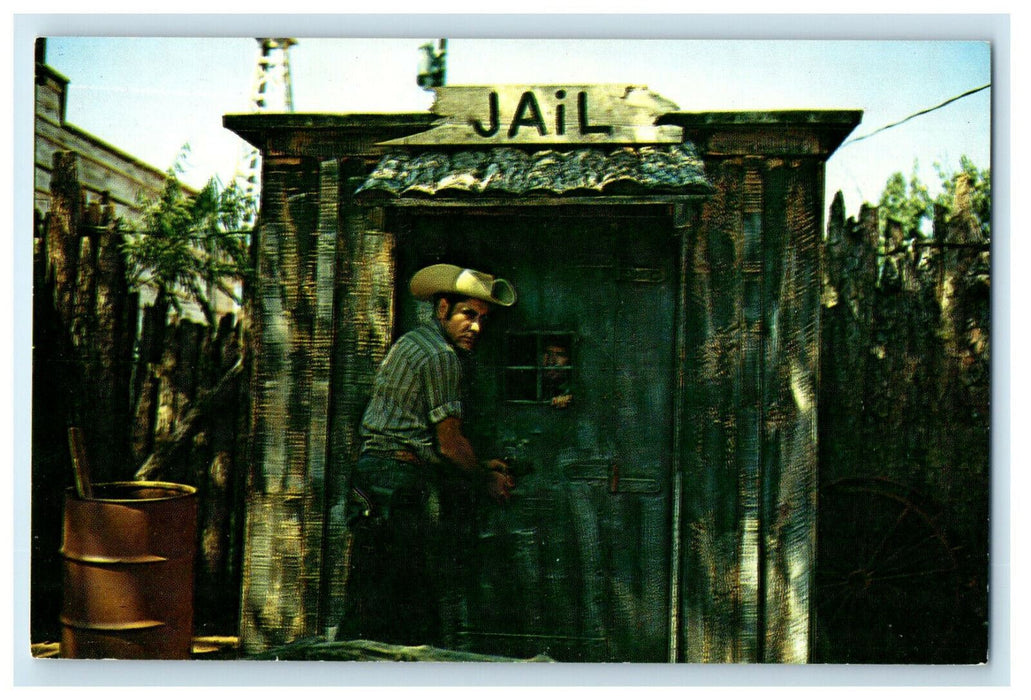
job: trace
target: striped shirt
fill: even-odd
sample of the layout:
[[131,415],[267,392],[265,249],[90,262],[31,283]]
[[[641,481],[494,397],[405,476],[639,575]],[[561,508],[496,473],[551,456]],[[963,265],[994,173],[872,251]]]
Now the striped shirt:
[[399,450],[411,451],[427,462],[440,464],[441,460],[435,449],[435,425],[448,417],[462,417],[462,363],[456,351],[436,322],[432,321],[403,335],[390,350],[380,367],[373,386],[372,395],[363,417],[361,429],[362,452],[387,454]]

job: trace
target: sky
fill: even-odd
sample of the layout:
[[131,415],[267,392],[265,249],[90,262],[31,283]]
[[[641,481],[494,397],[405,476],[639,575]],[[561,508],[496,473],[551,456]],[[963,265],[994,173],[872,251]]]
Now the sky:
[[[985,41],[785,40],[535,40],[448,37],[447,83],[451,85],[622,83],[646,86],[686,111],[809,109],[862,109],[864,119],[850,137],[860,137],[991,82],[991,45]],[[198,187],[215,175],[225,184],[233,179],[247,146],[221,125],[223,114],[253,111],[252,96],[259,44],[250,37],[221,38],[97,37],[49,37],[46,61],[70,80],[66,121],[164,171],[173,164],[185,143],[191,148],[183,180]],[[915,167],[924,183],[937,187],[936,163],[956,172],[963,154],[985,169],[990,166],[992,89],[985,90],[844,147],[827,164],[827,201],[839,190],[845,195],[848,214],[856,214],[863,201],[876,202],[889,175],[899,171],[908,177]],[[438,37],[429,35],[399,39],[331,39],[300,36],[289,52],[294,111],[320,113],[426,111],[433,97],[414,83],[419,46]]]

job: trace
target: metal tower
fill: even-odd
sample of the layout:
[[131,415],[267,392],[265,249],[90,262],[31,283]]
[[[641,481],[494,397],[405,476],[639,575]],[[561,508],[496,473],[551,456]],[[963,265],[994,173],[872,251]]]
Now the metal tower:
[[[260,46],[251,95],[251,112],[293,112],[293,102],[289,60],[289,48],[297,43],[294,38],[255,38]],[[258,210],[260,195],[260,152],[255,148],[246,143],[234,179],[234,183],[245,199],[251,203],[251,214],[245,224],[251,226],[255,223],[254,218]]]
[[430,90],[434,87],[444,86],[446,82],[447,39],[442,38],[438,40],[436,50],[430,42],[421,46],[417,77],[417,84],[424,89]]

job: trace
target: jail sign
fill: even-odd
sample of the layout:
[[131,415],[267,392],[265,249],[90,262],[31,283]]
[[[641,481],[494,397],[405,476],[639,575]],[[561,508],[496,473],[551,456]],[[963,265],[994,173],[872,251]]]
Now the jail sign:
[[435,88],[436,98],[431,111],[442,119],[428,131],[385,142],[389,145],[582,145],[679,143],[682,139],[680,126],[655,126],[658,116],[679,110],[676,105],[643,87],[617,84],[578,86],[444,86]]

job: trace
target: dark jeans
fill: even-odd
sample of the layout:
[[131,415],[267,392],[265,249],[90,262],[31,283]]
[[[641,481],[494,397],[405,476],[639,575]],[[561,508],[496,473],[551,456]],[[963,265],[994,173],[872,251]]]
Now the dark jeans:
[[442,629],[440,605],[443,583],[439,566],[441,543],[439,492],[434,468],[376,456],[363,455],[355,467],[348,510],[348,526],[352,539],[349,573],[345,591],[344,614],[337,633],[337,639],[366,639],[405,645],[441,645]]

